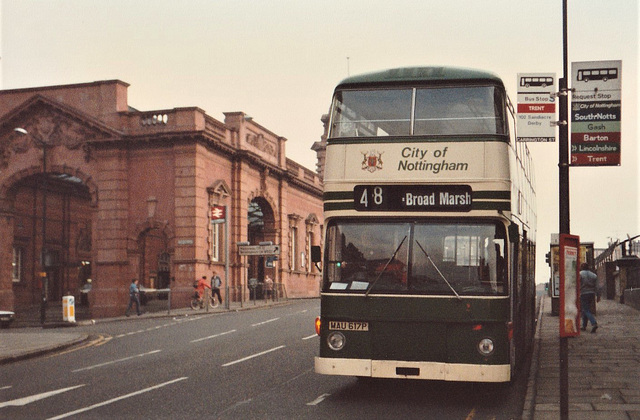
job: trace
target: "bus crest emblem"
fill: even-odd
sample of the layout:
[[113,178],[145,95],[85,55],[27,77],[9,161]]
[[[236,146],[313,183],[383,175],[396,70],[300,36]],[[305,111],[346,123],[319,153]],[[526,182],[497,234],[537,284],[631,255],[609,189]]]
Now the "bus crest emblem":
[[368,152],[360,152],[363,154],[362,169],[368,171],[372,173],[379,169],[383,169],[383,162],[381,158],[382,153],[373,150]]

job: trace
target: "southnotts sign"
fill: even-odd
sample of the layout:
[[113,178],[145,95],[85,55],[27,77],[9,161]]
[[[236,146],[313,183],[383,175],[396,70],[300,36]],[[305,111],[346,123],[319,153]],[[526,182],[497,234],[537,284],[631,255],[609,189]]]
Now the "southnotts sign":
[[597,62],[578,62],[572,63],[572,93],[571,116],[571,166],[615,166],[620,165],[621,125],[621,61],[599,61]]
[[554,73],[518,73],[517,108],[517,140],[529,142],[555,142],[555,128],[551,123],[556,120],[556,106],[554,94],[556,77]]

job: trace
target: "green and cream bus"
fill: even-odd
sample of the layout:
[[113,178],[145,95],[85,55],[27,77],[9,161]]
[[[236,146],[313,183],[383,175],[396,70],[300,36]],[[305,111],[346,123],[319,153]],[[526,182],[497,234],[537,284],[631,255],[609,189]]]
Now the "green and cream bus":
[[321,337],[319,355],[315,360],[315,371],[320,374],[455,381],[508,382],[525,357],[533,342],[535,302],[534,280],[536,219],[532,161],[525,143],[515,143],[514,109],[508,98],[502,81],[490,72],[445,67],[400,68],[343,79],[334,92],[327,143],[324,188],[324,250],[314,249],[314,260],[323,262],[320,317],[316,321],[316,330]]

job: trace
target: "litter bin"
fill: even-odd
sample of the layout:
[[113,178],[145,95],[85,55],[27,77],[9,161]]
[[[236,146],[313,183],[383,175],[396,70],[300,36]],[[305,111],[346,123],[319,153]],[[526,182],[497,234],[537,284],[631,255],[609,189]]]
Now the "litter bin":
[[63,296],[62,299],[63,321],[70,322],[75,322],[75,307],[74,296]]

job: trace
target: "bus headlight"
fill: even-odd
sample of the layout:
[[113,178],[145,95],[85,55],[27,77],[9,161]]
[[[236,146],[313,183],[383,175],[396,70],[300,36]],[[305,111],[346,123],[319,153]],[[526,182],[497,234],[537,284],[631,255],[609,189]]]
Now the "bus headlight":
[[327,343],[330,349],[337,351],[341,350],[344,346],[346,342],[346,339],[344,335],[340,332],[333,332],[328,335],[327,339]]
[[494,349],[494,345],[493,341],[489,338],[484,338],[478,342],[478,351],[484,356],[489,356],[493,353]]

